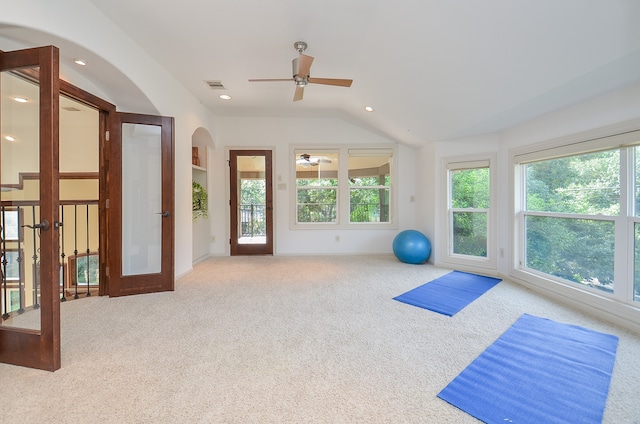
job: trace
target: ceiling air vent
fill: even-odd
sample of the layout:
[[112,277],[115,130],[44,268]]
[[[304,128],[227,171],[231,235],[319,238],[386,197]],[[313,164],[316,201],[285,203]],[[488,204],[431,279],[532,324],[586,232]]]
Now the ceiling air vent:
[[209,85],[210,88],[215,89],[225,89],[221,81],[213,80],[209,80],[211,81],[205,81],[206,84]]

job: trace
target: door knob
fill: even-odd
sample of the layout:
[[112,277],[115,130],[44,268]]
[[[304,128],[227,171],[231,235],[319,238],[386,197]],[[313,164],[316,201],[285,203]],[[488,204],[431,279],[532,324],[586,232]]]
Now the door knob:
[[163,218],[169,217],[170,216],[170,212],[168,211],[164,211],[160,213],[156,213],[162,215]]

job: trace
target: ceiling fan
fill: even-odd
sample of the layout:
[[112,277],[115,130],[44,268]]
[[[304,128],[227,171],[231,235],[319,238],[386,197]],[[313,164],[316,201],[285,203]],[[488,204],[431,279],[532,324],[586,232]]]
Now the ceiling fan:
[[307,43],[302,41],[298,41],[294,43],[294,48],[299,52],[299,57],[292,59],[293,78],[283,79],[249,79],[249,82],[261,82],[284,81],[294,81],[296,86],[293,101],[297,101],[302,100],[304,87],[308,84],[320,84],[346,87],[350,87],[353,81],[349,79],[315,78],[310,77],[310,68],[313,62],[314,58],[303,53],[307,47]]
[[325,157],[315,157],[305,153],[306,154],[301,154],[298,160],[296,160],[296,164],[303,167],[316,166],[323,162],[325,164],[333,162],[331,160]]

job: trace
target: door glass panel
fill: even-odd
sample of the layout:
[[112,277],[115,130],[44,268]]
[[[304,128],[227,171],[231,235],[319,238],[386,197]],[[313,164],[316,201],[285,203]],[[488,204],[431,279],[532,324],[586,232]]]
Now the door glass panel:
[[40,170],[39,153],[40,138],[39,129],[39,88],[37,84],[21,77],[14,72],[5,71],[0,74],[0,91],[2,102],[0,106],[1,160],[0,187],[1,185],[0,232],[0,268],[1,274],[0,297],[3,325],[40,330],[40,235],[39,230],[28,227],[40,222],[40,189],[39,174]]
[[237,186],[239,191],[238,196],[240,200],[238,210],[238,244],[266,244],[266,191],[265,168],[265,156],[237,156]]
[[153,125],[122,123],[122,276],[161,273],[162,235],[162,206],[161,127]]

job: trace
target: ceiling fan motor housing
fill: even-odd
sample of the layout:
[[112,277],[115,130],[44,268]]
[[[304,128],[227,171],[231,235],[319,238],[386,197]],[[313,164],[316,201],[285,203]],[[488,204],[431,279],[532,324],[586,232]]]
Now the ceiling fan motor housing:
[[298,76],[299,74],[299,57],[297,57],[292,60],[292,74],[294,78]]

